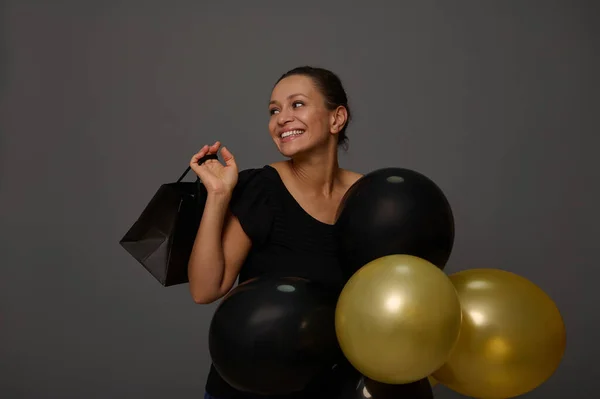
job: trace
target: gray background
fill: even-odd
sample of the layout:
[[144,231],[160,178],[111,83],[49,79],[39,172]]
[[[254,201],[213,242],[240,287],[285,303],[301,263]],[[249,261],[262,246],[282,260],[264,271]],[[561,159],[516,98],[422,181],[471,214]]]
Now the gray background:
[[[598,320],[591,306],[600,299],[598,264],[600,170],[595,159],[598,147],[598,10],[592,1],[420,1],[353,5],[349,2],[272,2],[130,1],[4,1],[0,24],[1,88],[0,197],[2,273],[0,280],[0,385],[3,398],[200,398],[209,364],[207,329],[214,306],[194,305],[185,285],[164,289],[117,244],[161,183],[175,181],[196,149],[219,138],[235,153],[241,168],[260,166],[280,158],[267,134],[267,103],[273,83],[286,69],[305,64],[324,66],[338,72],[347,87],[356,118],[349,131],[350,151],[341,156],[342,165],[363,173],[385,166],[407,166],[429,175],[447,192],[457,219],[457,239],[447,272],[476,267],[505,268],[533,280],[558,302],[568,328],[568,350],[558,373],[527,398],[594,397],[597,392]],[[438,386],[437,398],[458,398],[456,394]]]

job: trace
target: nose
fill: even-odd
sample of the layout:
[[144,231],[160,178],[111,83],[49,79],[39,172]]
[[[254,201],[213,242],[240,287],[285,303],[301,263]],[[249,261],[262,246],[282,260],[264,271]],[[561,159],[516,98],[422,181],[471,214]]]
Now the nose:
[[292,112],[290,112],[286,107],[279,112],[277,116],[277,120],[278,124],[283,125],[293,120],[293,117]]

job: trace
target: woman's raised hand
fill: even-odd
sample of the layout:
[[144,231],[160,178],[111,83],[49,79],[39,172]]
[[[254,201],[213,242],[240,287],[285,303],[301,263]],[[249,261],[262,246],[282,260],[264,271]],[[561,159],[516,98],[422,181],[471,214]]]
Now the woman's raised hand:
[[[206,145],[200,149],[200,151],[193,156],[190,162],[190,167],[200,179],[206,188],[209,194],[223,194],[230,195],[233,191],[238,179],[238,168],[233,155],[227,148],[221,146],[221,142],[217,141],[212,146]],[[225,166],[217,159],[210,159],[206,160],[199,165],[198,161],[208,155],[216,154],[221,147],[221,152]]]

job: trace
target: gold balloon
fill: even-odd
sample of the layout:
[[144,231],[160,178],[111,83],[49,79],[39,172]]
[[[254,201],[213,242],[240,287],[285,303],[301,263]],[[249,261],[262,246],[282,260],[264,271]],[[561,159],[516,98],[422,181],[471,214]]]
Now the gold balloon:
[[365,265],[349,279],[339,297],[335,317],[336,332],[340,346],[349,362],[364,375],[376,381],[391,384],[404,384],[426,378],[445,363],[457,341],[460,331],[462,314],[459,300],[453,285],[446,274],[428,261],[410,255],[390,255],[375,260]]
[[472,269],[453,274],[450,278],[457,290],[463,310],[463,322],[459,341],[447,363],[433,374],[434,378],[451,389],[467,396],[490,399],[506,399],[527,393],[540,385],[552,375],[561,361],[566,345],[566,331],[560,312],[549,296],[529,280],[509,272],[495,269]]

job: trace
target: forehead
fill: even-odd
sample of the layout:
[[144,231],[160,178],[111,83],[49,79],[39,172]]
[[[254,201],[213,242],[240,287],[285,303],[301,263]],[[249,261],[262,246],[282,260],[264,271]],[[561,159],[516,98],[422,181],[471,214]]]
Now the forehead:
[[271,95],[271,100],[283,101],[284,100],[291,95],[297,94],[301,94],[309,97],[313,97],[319,94],[311,78],[303,75],[294,75],[282,79],[274,88]]

